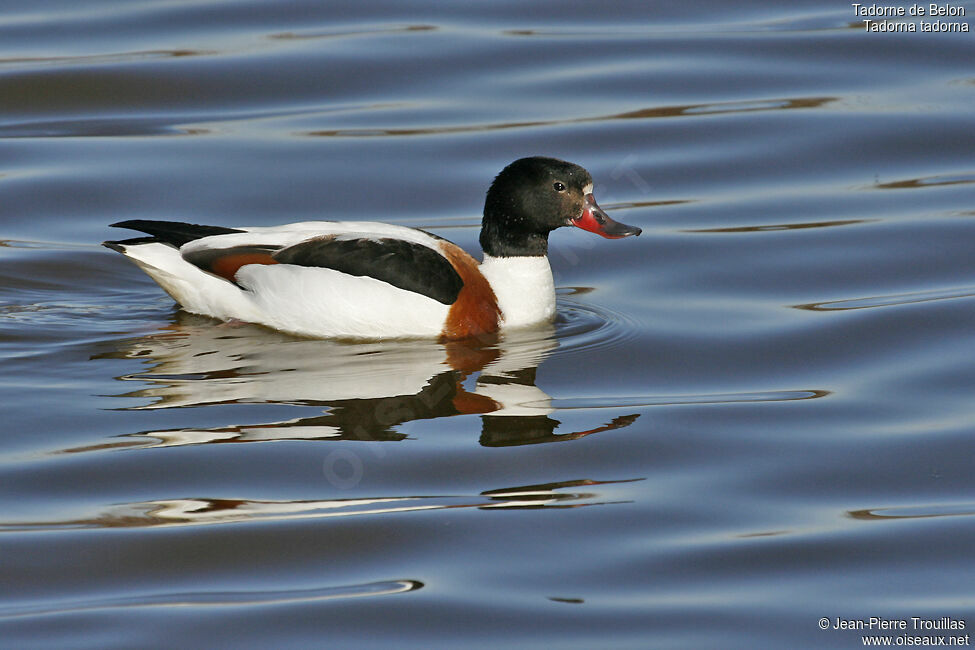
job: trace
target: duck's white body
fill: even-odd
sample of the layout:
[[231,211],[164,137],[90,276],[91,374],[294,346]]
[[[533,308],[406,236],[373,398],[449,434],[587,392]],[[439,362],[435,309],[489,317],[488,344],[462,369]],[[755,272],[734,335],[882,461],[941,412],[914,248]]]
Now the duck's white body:
[[551,321],[555,314],[554,280],[547,256],[549,231],[570,224],[612,239],[639,234],[641,229],[616,223],[594,202],[591,176],[578,165],[550,158],[519,159],[502,170],[487,193],[480,237],[485,259],[479,263],[453,243],[415,228],[372,222],[311,221],[272,227],[231,228],[174,222],[135,220],[114,225],[144,232],[151,236],[104,243],[134,261],[187,311],[219,318],[249,321],[291,333],[315,337],[373,339],[397,337],[438,337],[443,340],[460,339]]

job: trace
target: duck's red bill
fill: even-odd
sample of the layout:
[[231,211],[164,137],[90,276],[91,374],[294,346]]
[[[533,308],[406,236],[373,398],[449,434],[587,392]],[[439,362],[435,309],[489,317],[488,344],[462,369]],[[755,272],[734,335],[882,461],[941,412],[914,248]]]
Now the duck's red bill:
[[639,235],[643,231],[639,228],[620,223],[613,220],[599,207],[591,193],[586,195],[582,213],[578,218],[571,220],[571,224],[584,230],[595,233],[603,237],[613,239]]

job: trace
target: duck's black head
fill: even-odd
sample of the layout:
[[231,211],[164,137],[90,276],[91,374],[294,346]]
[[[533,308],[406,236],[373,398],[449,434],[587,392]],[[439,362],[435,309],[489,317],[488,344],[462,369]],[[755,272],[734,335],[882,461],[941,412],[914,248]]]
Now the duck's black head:
[[551,231],[562,226],[573,225],[608,238],[617,238],[641,234],[641,229],[613,221],[596,203],[592,194],[593,182],[589,173],[578,165],[557,159],[544,157],[521,158],[506,167],[496,177],[487,193],[480,237],[480,243],[484,252],[494,257],[542,256],[547,254],[548,236]]

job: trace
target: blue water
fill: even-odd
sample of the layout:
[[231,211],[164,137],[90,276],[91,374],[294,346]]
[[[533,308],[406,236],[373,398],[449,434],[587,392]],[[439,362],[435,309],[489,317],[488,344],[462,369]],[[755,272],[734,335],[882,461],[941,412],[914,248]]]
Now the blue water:
[[[974,43],[970,33],[870,33],[848,3],[517,3],[6,0],[0,17],[0,648],[287,647],[861,647],[862,630],[832,629],[835,620],[904,619],[911,635],[964,636],[975,623],[975,441],[975,111]],[[551,237],[560,315],[554,325],[511,334],[496,345],[447,347],[434,342],[351,343],[297,339],[246,324],[223,323],[182,313],[138,268],[98,243],[121,236],[107,224],[134,217],[226,225],[269,225],[316,218],[380,220],[426,228],[475,252],[484,191],[503,165],[525,155],[555,155],[585,166],[595,178],[597,200],[615,219],[644,228],[642,237],[610,242],[576,230]],[[972,2],[951,2],[969,17],[903,19],[971,24]],[[915,630],[911,616],[954,625],[945,630]]]

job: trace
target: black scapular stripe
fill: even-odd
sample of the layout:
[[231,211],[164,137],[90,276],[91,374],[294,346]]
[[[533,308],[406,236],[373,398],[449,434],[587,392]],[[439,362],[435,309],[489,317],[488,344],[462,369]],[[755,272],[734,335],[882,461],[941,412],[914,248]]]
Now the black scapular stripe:
[[152,236],[152,240],[141,238],[112,243],[146,243],[150,241],[156,241],[169,244],[178,248],[191,241],[208,236],[247,232],[242,230],[218,226],[212,226],[193,224],[182,222],[150,220],[137,220],[124,221],[112,224],[111,227],[125,228],[145,233]]
[[308,240],[273,253],[273,258],[280,263],[329,268],[354,276],[371,277],[388,283],[398,288],[424,295],[446,305],[454,303],[463,285],[461,277],[446,258],[437,251],[423,245],[393,238],[339,238],[335,236],[323,236]]

